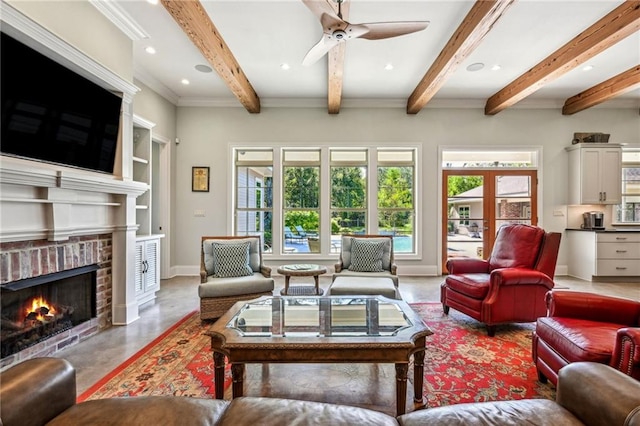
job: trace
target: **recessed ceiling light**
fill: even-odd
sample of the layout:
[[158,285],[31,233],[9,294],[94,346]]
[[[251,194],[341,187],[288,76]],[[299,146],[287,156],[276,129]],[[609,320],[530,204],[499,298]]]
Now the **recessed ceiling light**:
[[474,63],[466,67],[467,71],[472,72],[478,71],[484,68],[484,64],[482,63]]
[[392,63],[387,63],[384,68],[385,70],[389,71],[394,69],[394,67]]
[[591,65],[587,65],[582,68],[583,71],[589,71],[593,69],[595,67]]
[[157,0],[147,0],[148,3],[155,5],[157,5],[159,1]]
[[156,53],[156,49],[155,48],[151,46],[148,46],[145,48],[145,52],[152,55]]
[[280,66],[281,69],[284,70],[288,70],[290,69],[290,65],[287,63],[282,63]]
[[501,66],[497,64],[496,64],[492,66],[491,69],[492,71],[496,71],[501,69]]
[[208,73],[212,72],[212,68],[210,66],[203,64],[199,64],[195,66],[195,68],[196,70],[204,73]]
[[182,79],[181,82],[184,85],[189,85],[190,83],[188,79]]

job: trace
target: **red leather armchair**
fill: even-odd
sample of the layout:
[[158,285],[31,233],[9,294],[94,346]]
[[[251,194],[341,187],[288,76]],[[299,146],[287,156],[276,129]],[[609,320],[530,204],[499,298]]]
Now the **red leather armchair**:
[[548,379],[556,386],[558,371],[567,364],[579,361],[590,361],[609,365],[640,381],[640,301],[612,297],[584,292],[554,290],[547,293],[546,300],[549,312],[547,317],[538,318],[532,342],[532,356],[537,369],[540,381],[544,382]]
[[555,270],[561,235],[544,231],[540,227],[518,224],[507,224],[499,228],[491,255],[487,260],[466,258],[449,259],[446,266],[449,274],[441,286],[441,301],[446,315],[451,307],[487,325],[488,336],[494,336],[496,324],[519,322],[534,322],[538,317],[546,315],[545,294],[554,287],[553,277]]

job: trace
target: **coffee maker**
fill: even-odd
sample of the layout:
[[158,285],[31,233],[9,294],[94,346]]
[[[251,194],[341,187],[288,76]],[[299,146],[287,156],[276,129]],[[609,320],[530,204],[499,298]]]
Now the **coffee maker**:
[[583,222],[582,229],[590,229],[595,230],[604,229],[604,213],[597,211],[592,211],[588,212],[583,212]]

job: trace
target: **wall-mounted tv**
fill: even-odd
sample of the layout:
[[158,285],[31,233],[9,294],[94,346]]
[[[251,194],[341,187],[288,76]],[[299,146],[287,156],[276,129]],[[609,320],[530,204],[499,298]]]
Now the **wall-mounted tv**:
[[1,62],[0,78],[1,118],[0,125],[1,129],[0,152],[6,154],[102,172],[113,173],[119,132],[122,98],[52,60],[6,34],[2,32],[0,44]]

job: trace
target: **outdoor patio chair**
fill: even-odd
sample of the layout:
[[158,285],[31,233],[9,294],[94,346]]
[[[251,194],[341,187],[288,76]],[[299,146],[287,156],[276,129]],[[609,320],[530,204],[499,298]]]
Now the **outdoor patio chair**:
[[295,233],[288,226],[284,226],[284,234],[285,242],[288,241],[299,241],[304,239],[307,237],[304,237],[299,234]]
[[298,234],[299,235],[304,238],[311,237],[318,237],[318,234],[313,232],[307,232],[303,227],[299,225],[295,225],[295,228]]

